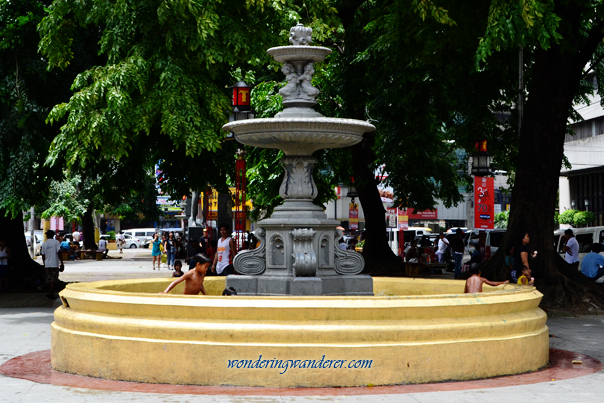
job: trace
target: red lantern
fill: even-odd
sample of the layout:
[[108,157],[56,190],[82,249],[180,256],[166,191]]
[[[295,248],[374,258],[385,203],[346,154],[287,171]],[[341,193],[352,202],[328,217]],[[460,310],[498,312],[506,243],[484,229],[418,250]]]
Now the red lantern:
[[233,86],[232,105],[233,107],[238,109],[239,112],[247,111],[250,110],[250,91],[251,89],[249,85],[243,81],[239,81]]

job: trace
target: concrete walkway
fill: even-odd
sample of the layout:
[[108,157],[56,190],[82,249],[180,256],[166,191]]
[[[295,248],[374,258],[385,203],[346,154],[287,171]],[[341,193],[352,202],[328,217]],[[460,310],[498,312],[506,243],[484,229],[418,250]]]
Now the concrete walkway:
[[[517,403],[532,402],[571,402],[576,403],[604,401],[604,370],[590,375],[563,380],[553,380],[541,383],[525,384],[521,382],[514,386],[499,387],[486,389],[454,390],[435,392],[348,396],[294,396],[291,392],[278,396],[263,394],[261,388],[249,396],[221,394],[215,395],[202,395],[159,393],[119,392],[50,385],[0,375],[0,402],[130,402],[299,402],[304,401],[369,402],[509,402]],[[0,308],[0,365],[16,357],[31,353],[50,349],[50,325],[53,320],[53,312],[61,302],[39,299],[39,294],[0,294],[0,301],[13,301],[11,307]],[[550,331],[550,347],[585,354],[604,362],[604,316],[585,316],[581,317],[554,317],[547,320]],[[172,272],[165,270],[154,273],[149,262],[144,265],[134,259],[120,261],[89,261],[68,263],[62,276],[63,280],[84,281],[91,279],[135,278],[170,276]],[[491,354],[506,354],[506,351],[495,351]]]

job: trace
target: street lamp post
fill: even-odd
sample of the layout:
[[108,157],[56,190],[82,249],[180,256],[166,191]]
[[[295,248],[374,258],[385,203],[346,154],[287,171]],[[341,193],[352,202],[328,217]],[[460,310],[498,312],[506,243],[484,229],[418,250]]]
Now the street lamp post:
[[[242,248],[243,244],[243,235],[246,230],[246,204],[247,198],[245,149],[242,144],[237,142],[238,147],[236,163],[235,180],[235,226],[234,230],[236,234],[235,240],[238,250]],[[251,108],[251,87],[244,81],[239,81],[232,87],[233,91],[232,96],[232,113],[229,117],[229,122],[248,119],[253,119],[255,115]],[[233,132],[227,135],[227,140],[234,140]]]

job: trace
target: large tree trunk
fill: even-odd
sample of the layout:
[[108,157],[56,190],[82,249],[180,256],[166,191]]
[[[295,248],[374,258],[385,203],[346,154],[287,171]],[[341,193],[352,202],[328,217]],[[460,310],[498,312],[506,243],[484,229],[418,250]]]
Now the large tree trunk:
[[92,249],[96,250],[97,248],[94,235],[95,235],[94,229],[93,212],[93,207],[88,207],[86,211],[82,217],[83,241],[83,245],[84,249]]
[[381,201],[374,172],[370,167],[375,160],[375,156],[372,150],[374,139],[374,134],[365,134],[362,142],[351,148],[355,184],[363,210],[365,218],[365,243],[363,249],[363,255],[366,263],[365,271],[373,275],[393,275],[400,274],[403,270],[403,261],[395,255],[388,245],[386,237],[385,210]]
[[9,286],[12,288],[27,288],[30,284],[25,284],[19,280],[20,278],[34,270],[39,270],[43,267],[31,258],[27,248],[23,225],[23,217],[20,212],[17,217],[6,216],[6,210],[0,209],[0,237],[4,238],[8,247],[11,252],[11,258],[9,264],[12,269],[13,276],[11,276]]
[[492,279],[506,279],[506,272],[504,262],[505,251],[509,245],[518,242],[518,238],[525,233],[529,233],[531,250],[538,251],[538,257],[531,262],[531,269],[536,279],[536,286],[544,295],[542,306],[546,308],[568,310],[586,310],[604,306],[604,294],[601,288],[565,263],[553,248],[554,215],[568,114],[578,87],[583,67],[587,61],[584,55],[561,51],[559,47],[554,47],[546,51],[542,50],[537,51],[529,94],[522,123],[516,176],[512,195],[510,216],[507,233],[501,249],[484,265],[483,274]]

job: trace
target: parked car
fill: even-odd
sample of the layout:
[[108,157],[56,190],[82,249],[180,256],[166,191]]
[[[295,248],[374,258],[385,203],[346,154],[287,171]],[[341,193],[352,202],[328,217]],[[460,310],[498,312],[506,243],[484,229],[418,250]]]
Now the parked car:
[[[34,232],[35,247],[34,251],[36,256],[40,255],[40,252],[42,243],[42,239],[38,237],[39,236],[35,233]],[[25,233],[25,237],[28,250],[31,248],[31,235],[29,232]]]
[[[135,238],[130,235],[126,234],[124,234],[125,240],[124,248],[141,248],[143,244],[139,239]],[[108,241],[109,241],[110,236],[105,234],[100,236],[100,239],[104,239]]]
[[156,228],[137,228],[135,229],[124,230],[123,233],[132,237],[141,240],[142,246],[146,248],[151,243],[156,232]]

